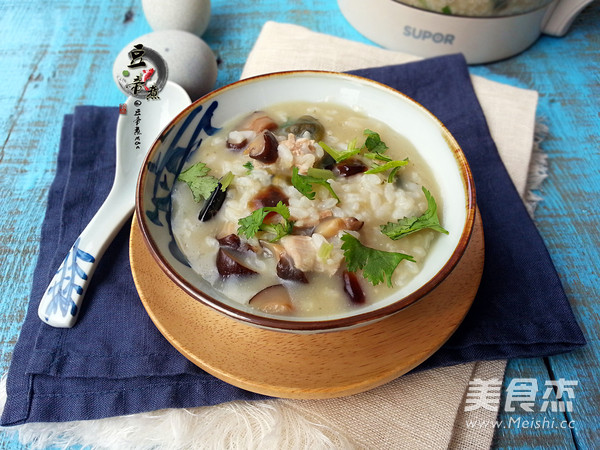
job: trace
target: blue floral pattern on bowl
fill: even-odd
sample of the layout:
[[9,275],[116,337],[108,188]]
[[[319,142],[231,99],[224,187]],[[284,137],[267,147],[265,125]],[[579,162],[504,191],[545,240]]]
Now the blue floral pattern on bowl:
[[161,227],[167,226],[170,239],[168,247],[170,253],[176,260],[185,265],[189,266],[186,258],[181,251],[174,238],[171,226],[171,210],[172,206],[171,191],[174,184],[188,158],[201,147],[202,139],[201,133],[211,136],[221,129],[212,126],[212,118],[219,105],[217,101],[213,101],[205,109],[201,106],[193,109],[178,127],[173,127],[166,131],[159,139],[162,143],[170,142],[164,152],[157,152],[153,159],[149,160],[147,164],[148,172],[147,186],[152,186],[152,194],[150,198],[151,205],[144,205],[145,216],[155,225]]

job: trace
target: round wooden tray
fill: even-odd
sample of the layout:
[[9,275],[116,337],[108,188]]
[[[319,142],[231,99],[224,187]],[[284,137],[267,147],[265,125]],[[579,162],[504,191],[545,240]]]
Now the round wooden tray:
[[362,392],[390,381],[413,369],[439,349],[459,326],[470,307],[477,291],[483,269],[484,255],[483,235],[481,218],[477,215],[474,231],[465,254],[449,277],[425,298],[385,319],[356,328],[317,334],[296,334],[267,330],[234,320],[193,299],[175,285],[154,261],[144,242],[136,219],[133,220],[130,241],[130,258],[134,281],[144,306],[158,329],[175,348],[192,362],[209,373],[231,384],[247,390],[272,396],[298,399],[338,397]]

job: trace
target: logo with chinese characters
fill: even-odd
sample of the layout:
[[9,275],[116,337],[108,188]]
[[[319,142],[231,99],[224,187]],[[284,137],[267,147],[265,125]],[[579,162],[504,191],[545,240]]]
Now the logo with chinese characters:
[[[488,380],[476,379],[469,382],[469,388],[465,401],[465,411],[472,411],[482,408],[492,411],[496,411],[500,405],[502,380],[492,378]],[[511,380],[506,390],[505,401],[503,406],[505,412],[512,412],[517,411],[534,412],[538,391],[538,380],[534,378],[516,378]],[[542,402],[539,411],[544,412],[548,410],[555,412],[569,412],[573,410],[574,387],[578,385],[579,381],[560,378],[556,380],[546,380],[542,396]]]
[[142,135],[140,126],[141,120],[141,110],[140,108],[143,103],[139,100],[135,100],[134,104],[135,108],[133,120],[134,126],[134,146],[136,150],[141,151],[141,135]]
[[133,46],[128,54],[130,62],[116,76],[117,81],[120,88],[126,95],[148,100],[160,100],[159,94],[166,84],[168,76],[168,68],[164,59],[155,51],[147,47],[140,43]]

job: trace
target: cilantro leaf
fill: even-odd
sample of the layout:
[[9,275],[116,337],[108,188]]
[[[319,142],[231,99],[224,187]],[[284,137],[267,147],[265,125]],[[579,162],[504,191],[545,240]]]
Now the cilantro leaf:
[[315,199],[315,193],[312,189],[312,185],[308,178],[299,174],[297,167],[293,167],[292,174],[291,183],[298,191],[311,200]]
[[[283,202],[279,201],[275,207],[263,207],[256,210],[250,215],[238,220],[238,235],[242,235],[252,239],[259,231],[265,231],[273,233],[277,236],[272,240],[275,241],[292,232],[293,222],[289,221],[290,215],[289,209]],[[280,214],[284,220],[284,223],[274,224],[264,224],[263,221],[270,212],[274,212]]]
[[251,238],[259,231],[264,219],[269,212],[261,208],[256,210],[250,215],[246,217],[242,218],[237,221],[239,226],[237,231],[239,236],[246,236],[247,238]]
[[321,141],[319,144],[323,149],[327,153],[338,163],[360,153],[364,150],[368,151],[364,155],[373,159],[377,159],[385,161],[391,161],[391,159],[382,155],[388,148],[388,146],[381,139],[378,133],[368,129],[365,129],[363,133],[367,137],[363,146],[360,148],[356,146],[357,138],[349,142],[345,151],[339,151],[330,147],[325,143]]
[[364,146],[369,152],[376,153],[384,153],[389,147],[381,140],[380,135],[376,132],[372,131],[366,128],[363,133],[363,134],[367,136]]
[[403,160],[394,160],[384,163],[386,164],[377,165],[366,171],[365,174],[373,174],[383,172],[387,170],[396,168],[404,166],[408,164],[408,160],[407,159]]
[[217,188],[219,181],[214,177],[208,174],[211,169],[206,166],[206,164],[199,162],[179,174],[178,180],[186,183],[189,187],[193,195],[194,199],[198,203],[209,198],[212,192]]
[[261,230],[267,232],[271,233],[275,235],[270,241],[273,242],[277,241],[283,237],[291,233],[293,227],[293,223],[286,220],[282,223],[270,224],[264,224],[261,226]]
[[250,174],[254,167],[251,161],[249,161],[245,163],[244,162],[243,167],[247,169],[247,174]]
[[319,142],[319,144],[323,149],[327,153],[338,163],[355,155],[359,153],[362,149],[356,147],[356,138],[355,140],[350,141],[345,151],[339,151],[334,149],[330,147],[322,141]]
[[437,213],[437,205],[434,198],[426,188],[422,187],[424,193],[427,200],[428,206],[427,210],[419,217],[406,217],[394,223],[390,222],[380,227],[382,233],[394,240],[396,240],[415,232],[424,229],[429,228],[444,234],[450,233],[441,226]]
[[370,159],[382,161],[387,162],[393,161],[392,158],[390,158],[386,156],[379,153],[367,153],[363,155]]
[[336,194],[331,186],[327,180],[323,178],[307,175],[303,175],[299,174],[298,167],[293,167],[292,176],[291,180],[292,184],[298,191],[311,200],[315,198],[315,193],[313,190],[313,184],[323,185],[339,203],[339,198]]
[[404,260],[415,262],[414,258],[407,254],[383,251],[364,246],[359,240],[350,234],[346,233],[340,238],[344,242],[341,247],[344,252],[344,256],[348,270],[353,273],[362,268],[364,277],[374,285],[384,282],[390,287],[392,287],[392,274],[400,262]]

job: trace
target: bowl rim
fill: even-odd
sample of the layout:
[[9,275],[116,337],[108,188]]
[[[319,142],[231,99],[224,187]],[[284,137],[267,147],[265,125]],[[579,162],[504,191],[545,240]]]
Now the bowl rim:
[[[263,74],[236,81],[212,91],[193,102],[177,115],[163,130],[155,140],[145,157],[139,173],[136,187],[135,210],[144,241],[154,260],[168,277],[192,298],[236,320],[271,330],[293,332],[319,332],[340,330],[376,321],[393,314],[413,304],[437,287],[451,272],[462,258],[471,237],[474,226],[476,210],[476,197],[474,181],[470,167],[464,154],[458,143],[446,127],[437,117],[421,104],[405,94],[385,84],[357,75],[333,71],[313,70],[292,70]],[[146,180],[148,163],[165,135],[185,116],[193,109],[217,96],[222,92],[237,88],[239,86],[271,78],[301,76],[304,75],[339,77],[357,81],[361,83],[373,84],[396,95],[400,95],[419,108],[437,123],[448,146],[459,167],[466,199],[466,221],[456,247],[450,257],[438,272],[419,288],[404,297],[382,307],[356,314],[332,319],[289,320],[284,316],[278,317],[255,314],[237,308],[212,297],[185,280],[162,255],[146,223],[142,206],[144,185]]]
[[[394,7],[400,10],[404,7],[419,12],[430,13],[439,16],[444,21],[465,24],[471,19],[475,19],[480,22],[487,21],[495,21],[504,20],[506,21],[531,14],[540,12],[543,9],[548,9],[555,0],[545,0],[545,3],[532,8],[523,12],[515,12],[504,15],[489,15],[485,16],[481,15],[453,14],[448,14],[441,11],[437,11],[406,3],[401,0],[394,0]],[[344,0],[349,3],[354,0]]]

